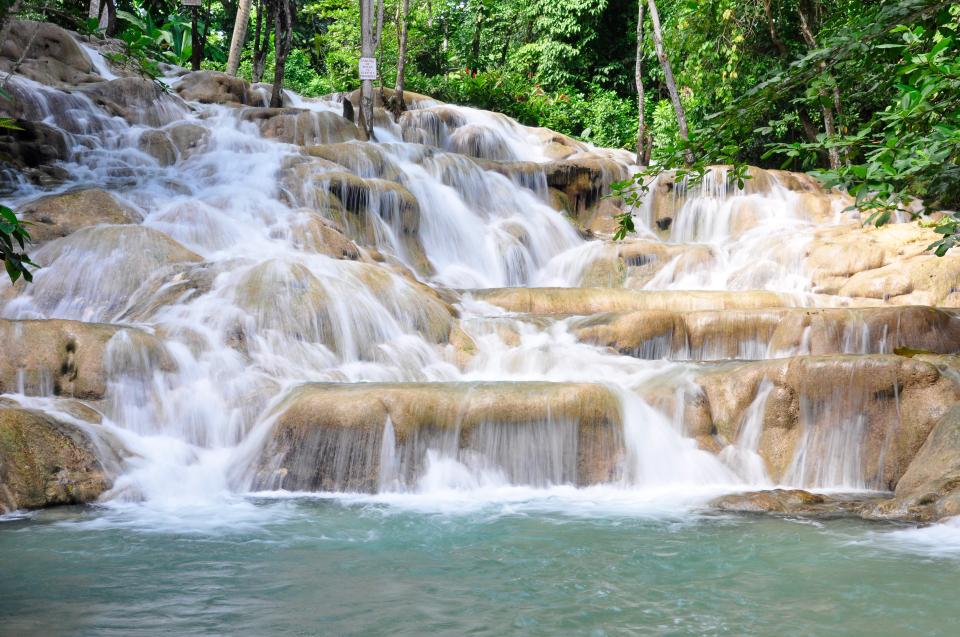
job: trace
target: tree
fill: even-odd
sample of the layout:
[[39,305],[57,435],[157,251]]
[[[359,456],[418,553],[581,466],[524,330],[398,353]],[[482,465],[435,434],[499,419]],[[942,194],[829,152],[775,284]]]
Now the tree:
[[237,10],[226,69],[228,75],[236,76],[239,66],[248,24],[252,0],[239,0]]
[[636,36],[635,82],[637,90],[638,112],[638,126],[636,152],[638,164],[645,166],[649,163],[649,158],[645,120],[645,96],[642,75],[644,7],[643,0],[638,0],[638,14]]
[[274,32],[275,52],[275,70],[270,105],[274,108],[279,108],[283,106],[283,83],[286,60],[291,48],[293,33],[293,25],[294,9],[291,5],[294,0],[274,0],[275,28]]
[[269,44],[271,29],[271,23],[272,15],[270,11],[272,4],[266,0],[258,0],[251,64],[251,78],[254,83],[258,83],[262,81]]
[[[660,62],[676,117],[680,135],[685,142],[689,142],[689,132],[685,112],[677,88],[668,56],[665,50],[658,11],[655,0],[649,0],[649,8],[654,40],[657,56]],[[687,149],[685,154],[687,163],[692,164],[694,160],[693,152]]]
[[[840,96],[839,89],[827,71],[826,61],[821,60],[818,67],[823,71],[824,75],[817,88],[818,93],[820,97],[821,109],[825,133],[828,139],[832,141],[836,135],[836,130],[834,116],[840,114]],[[810,50],[817,50],[817,43],[812,28],[812,17],[814,12],[808,0],[800,0],[798,7],[798,11],[800,22],[800,30],[804,40]],[[831,169],[837,169],[840,164],[840,156],[836,146],[830,145],[827,150]],[[829,103],[826,87],[822,85],[822,80],[833,84],[833,109]]]
[[[367,58],[374,58],[382,32],[383,16],[383,0],[360,0],[361,48],[361,56]],[[361,86],[359,124],[366,134],[368,139],[374,139],[373,128],[373,80],[367,79],[361,81]]]
[[397,69],[395,86],[394,105],[394,111],[397,116],[406,109],[404,93],[405,75],[405,69],[407,50],[409,0],[402,0],[400,7],[400,16],[398,30],[398,48]]

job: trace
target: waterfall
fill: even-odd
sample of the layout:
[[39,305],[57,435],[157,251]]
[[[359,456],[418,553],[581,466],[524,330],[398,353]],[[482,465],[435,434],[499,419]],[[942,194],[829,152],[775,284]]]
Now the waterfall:
[[[340,117],[338,98],[308,99],[288,93],[291,108],[278,112],[247,104],[205,103],[177,98],[178,78],[145,110],[129,78],[118,78],[100,53],[84,47],[103,82],[69,92],[16,76],[11,84],[24,118],[48,123],[68,140],[69,151],[57,163],[65,177],[56,185],[19,184],[9,201],[18,210],[86,188],[104,190],[132,221],[80,222],[35,248],[38,269],[32,286],[0,284],[0,317],[15,326],[11,340],[19,353],[13,399],[50,411],[80,383],[88,382],[87,399],[101,419],[95,435],[114,437],[127,450],[104,502],[206,502],[254,491],[350,491],[410,494],[523,486],[539,489],[597,486],[628,492],[662,489],[746,489],[780,482],[811,488],[887,488],[897,419],[875,411],[877,396],[900,407],[897,377],[880,388],[857,379],[873,373],[866,362],[844,387],[775,386],[769,366],[761,383],[750,365],[783,365],[790,357],[837,354],[880,355],[904,346],[947,353],[957,319],[948,312],[921,315],[909,308],[819,308],[803,256],[825,218],[847,220],[832,208],[814,217],[809,195],[760,170],[741,189],[719,168],[698,185],[658,177],[640,213],[643,256],[623,256],[634,244],[615,245],[585,226],[599,218],[610,181],[636,170],[627,152],[604,150],[484,111],[421,99],[397,120],[383,111],[375,142],[359,141],[356,126]],[[71,378],[25,349],[31,320],[53,325],[58,318],[86,357]],[[799,405],[795,446],[781,475],[771,476],[764,460],[774,398]],[[137,113],[107,112],[94,99],[108,92]],[[746,380],[721,387],[726,369],[745,370]],[[923,320],[937,330],[911,330],[900,323]],[[630,289],[630,272],[656,270]]]

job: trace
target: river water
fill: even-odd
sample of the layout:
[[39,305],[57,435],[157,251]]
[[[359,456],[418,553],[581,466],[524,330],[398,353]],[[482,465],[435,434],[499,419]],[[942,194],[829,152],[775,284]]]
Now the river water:
[[915,530],[843,520],[821,522],[684,511],[607,494],[591,496],[557,492],[551,494],[501,493],[499,501],[470,498],[387,500],[364,496],[329,498],[251,498],[236,502],[232,510],[196,511],[196,518],[150,516],[125,508],[52,510],[0,523],[0,555],[4,555],[0,591],[0,635],[279,635],[820,635],[875,636],[956,634],[955,592],[960,584],[960,544],[946,542],[931,529]]

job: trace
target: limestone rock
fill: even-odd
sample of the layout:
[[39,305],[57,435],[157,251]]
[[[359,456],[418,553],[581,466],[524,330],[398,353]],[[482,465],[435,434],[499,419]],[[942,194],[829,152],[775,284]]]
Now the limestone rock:
[[19,509],[29,509],[66,504],[81,504],[94,501],[111,486],[113,476],[109,468],[110,464],[99,457],[105,450],[97,444],[90,432],[76,425],[57,420],[41,412],[0,404],[0,514]]
[[105,396],[111,374],[139,372],[126,363],[126,352],[135,352],[140,361],[146,361],[151,370],[173,370],[176,366],[157,337],[138,329],[113,325],[61,320],[0,320],[0,393],[25,393],[29,395],[48,395],[68,396],[80,399],[99,400]]
[[143,219],[135,209],[121,203],[110,193],[97,189],[83,189],[42,197],[25,205],[20,214],[22,220],[31,224],[28,229],[35,243],[42,243],[58,238],[64,237],[83,228],[100,224],[137,224]]
[[177,162],[177,150],[171,140],[163,131],[157,130],[148,130],[143,132],[138,140],[138,148],[155,159],[160,166],[170,166]]
[[[178,263],[202,261],[201,257],[159,231],[139,225],[100,225],[80,229],[66,237],[50,241],[32,255],[34,261],[42,266],[29,286],[18,284],[9,292],[28,298],[34,310],[42,314],[92,321],[111,320],[123,311],[140,286],[160,270]],[[110,265],[105,277],[104,264]]]
[[85,86],[81,90],[109,114],[125,119],[128,123],[156,127],[163,126],[182,118],[188,110],[187,105],[177,96],[169,93],[154,81],[137,77],[126,77]]
[[173,87],[174,91],[183,99],[189,101],[195,101],[206,104],[247,105],[260,103],[259,95],[255,100],[251,100],[249,83],[242,79],[218,71],[201,70],[185,74]]
[[68,145],[63,132],[47,124],[18,119],[15,121],[16,129],[0,128],[0,185],[0,193],[5,193],[7,188],[17,183],[18,178],[26,177],[30,182],[49,187],[63,181],[69,176],[62,168],[52,165],[69,157]]
[[829,518],[857,516],[865,504],[864,500],[876,499],[861,496],[823,495],[797,489],[773,489],[767,490],[727,495],[715,498],[708,505],[722,511],[742,513],[760,513],[786,515],[798,515],[806,517]]
[[933,521],[960,514],[960,406],[953,406],[937,423],[897,484],[894,498],[879,504],[869,512],[869,517],[908,519],[922,521]]
[[686,360],[759,359],[809,353],[815,355],[850,353],[880,354],[904,351],[949,354],[960,350],[960,317],[951,311],[917,306],[894,307],[729,309],[717,310],[646,310],[598,314],[574,322],[573,330],[581,340],[613,348],[623,353],[644,358]]
[[97,75],[92,63],[80,46],[67,31],[51,23],[45,22],[40,23],[29,20],[11,20],[9,35],[6,42],[0,43],[0,70],[6,75],[21,56],[32,38],[33,42],[17,73],[33,80],[51,86],[68,88],[87,83],[102,81],[101,77]]
[[263,136],[285,143],[306,146],[321,144],[333,144],[364,139],[361,130],[353,123],[337,114],[328,112],[317,112],[293,108],[276,109],[270,108],[247,108],[242,115],[243,120],[256,122]]
[[166,127],[164,131],[175,147],[181,159],[187,158],[194,152],[203,148],[209,138],[210,134],[209,130],[201,126],[187,122],[177,122]]
[[788,296],[766,291],[734,292],[691,291],[676,292],[670,291],[639,291],[604,288],[495,288],[469,291],[474,297],[512,312],[535,314],[590,315],[598,313],[637,310],[676,310],[790,307],[795,301]]
[[[365,383],[361,384],[308,384],[295,389],[285,401],[260,462],[257,486],[303,490],[374,490],[383,471],[380,458],[396,455],[395,477],[409,485],[422,475],[427,447],[443,449],[469,463],[473,459],[495,462],[516,481],[537,484],[568,482],[585,485],[614,478],[623,447],[618,400],[602,386],[558,383],[411,383],[389,384]],[[390,419],[396,453],[383,451],[385,425]],[[542,445],[543,439],[554,435],[557,445]],[[559,448],[559,457],[549,450]]]
[[[695,382],[702,387],[710,404],[712,427],[727,440],[736,441],[746,408],[755,400],[762,380],[773,384],[763,407],[763,427],[758,450],[773,481],[814,487],[821,481],[856,480],[873,489],[892,489],[899,481],[938,419],[960,398],[960,386],[930,362],[898,356],[833,356],[806,356],[758,362],[714,365],[699,373]],[[831,460],[833,474],[824,473]]]

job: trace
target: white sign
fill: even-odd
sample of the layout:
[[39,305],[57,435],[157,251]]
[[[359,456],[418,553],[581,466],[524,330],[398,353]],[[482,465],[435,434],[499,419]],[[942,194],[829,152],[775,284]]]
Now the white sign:
[[181,0],[182,7],[183,6],[201,6],[201,4],[202,0]]
[[377,63],[376,58],[361,57],[359,60],[359,78],[362,80],[373,80],[377,79]]

